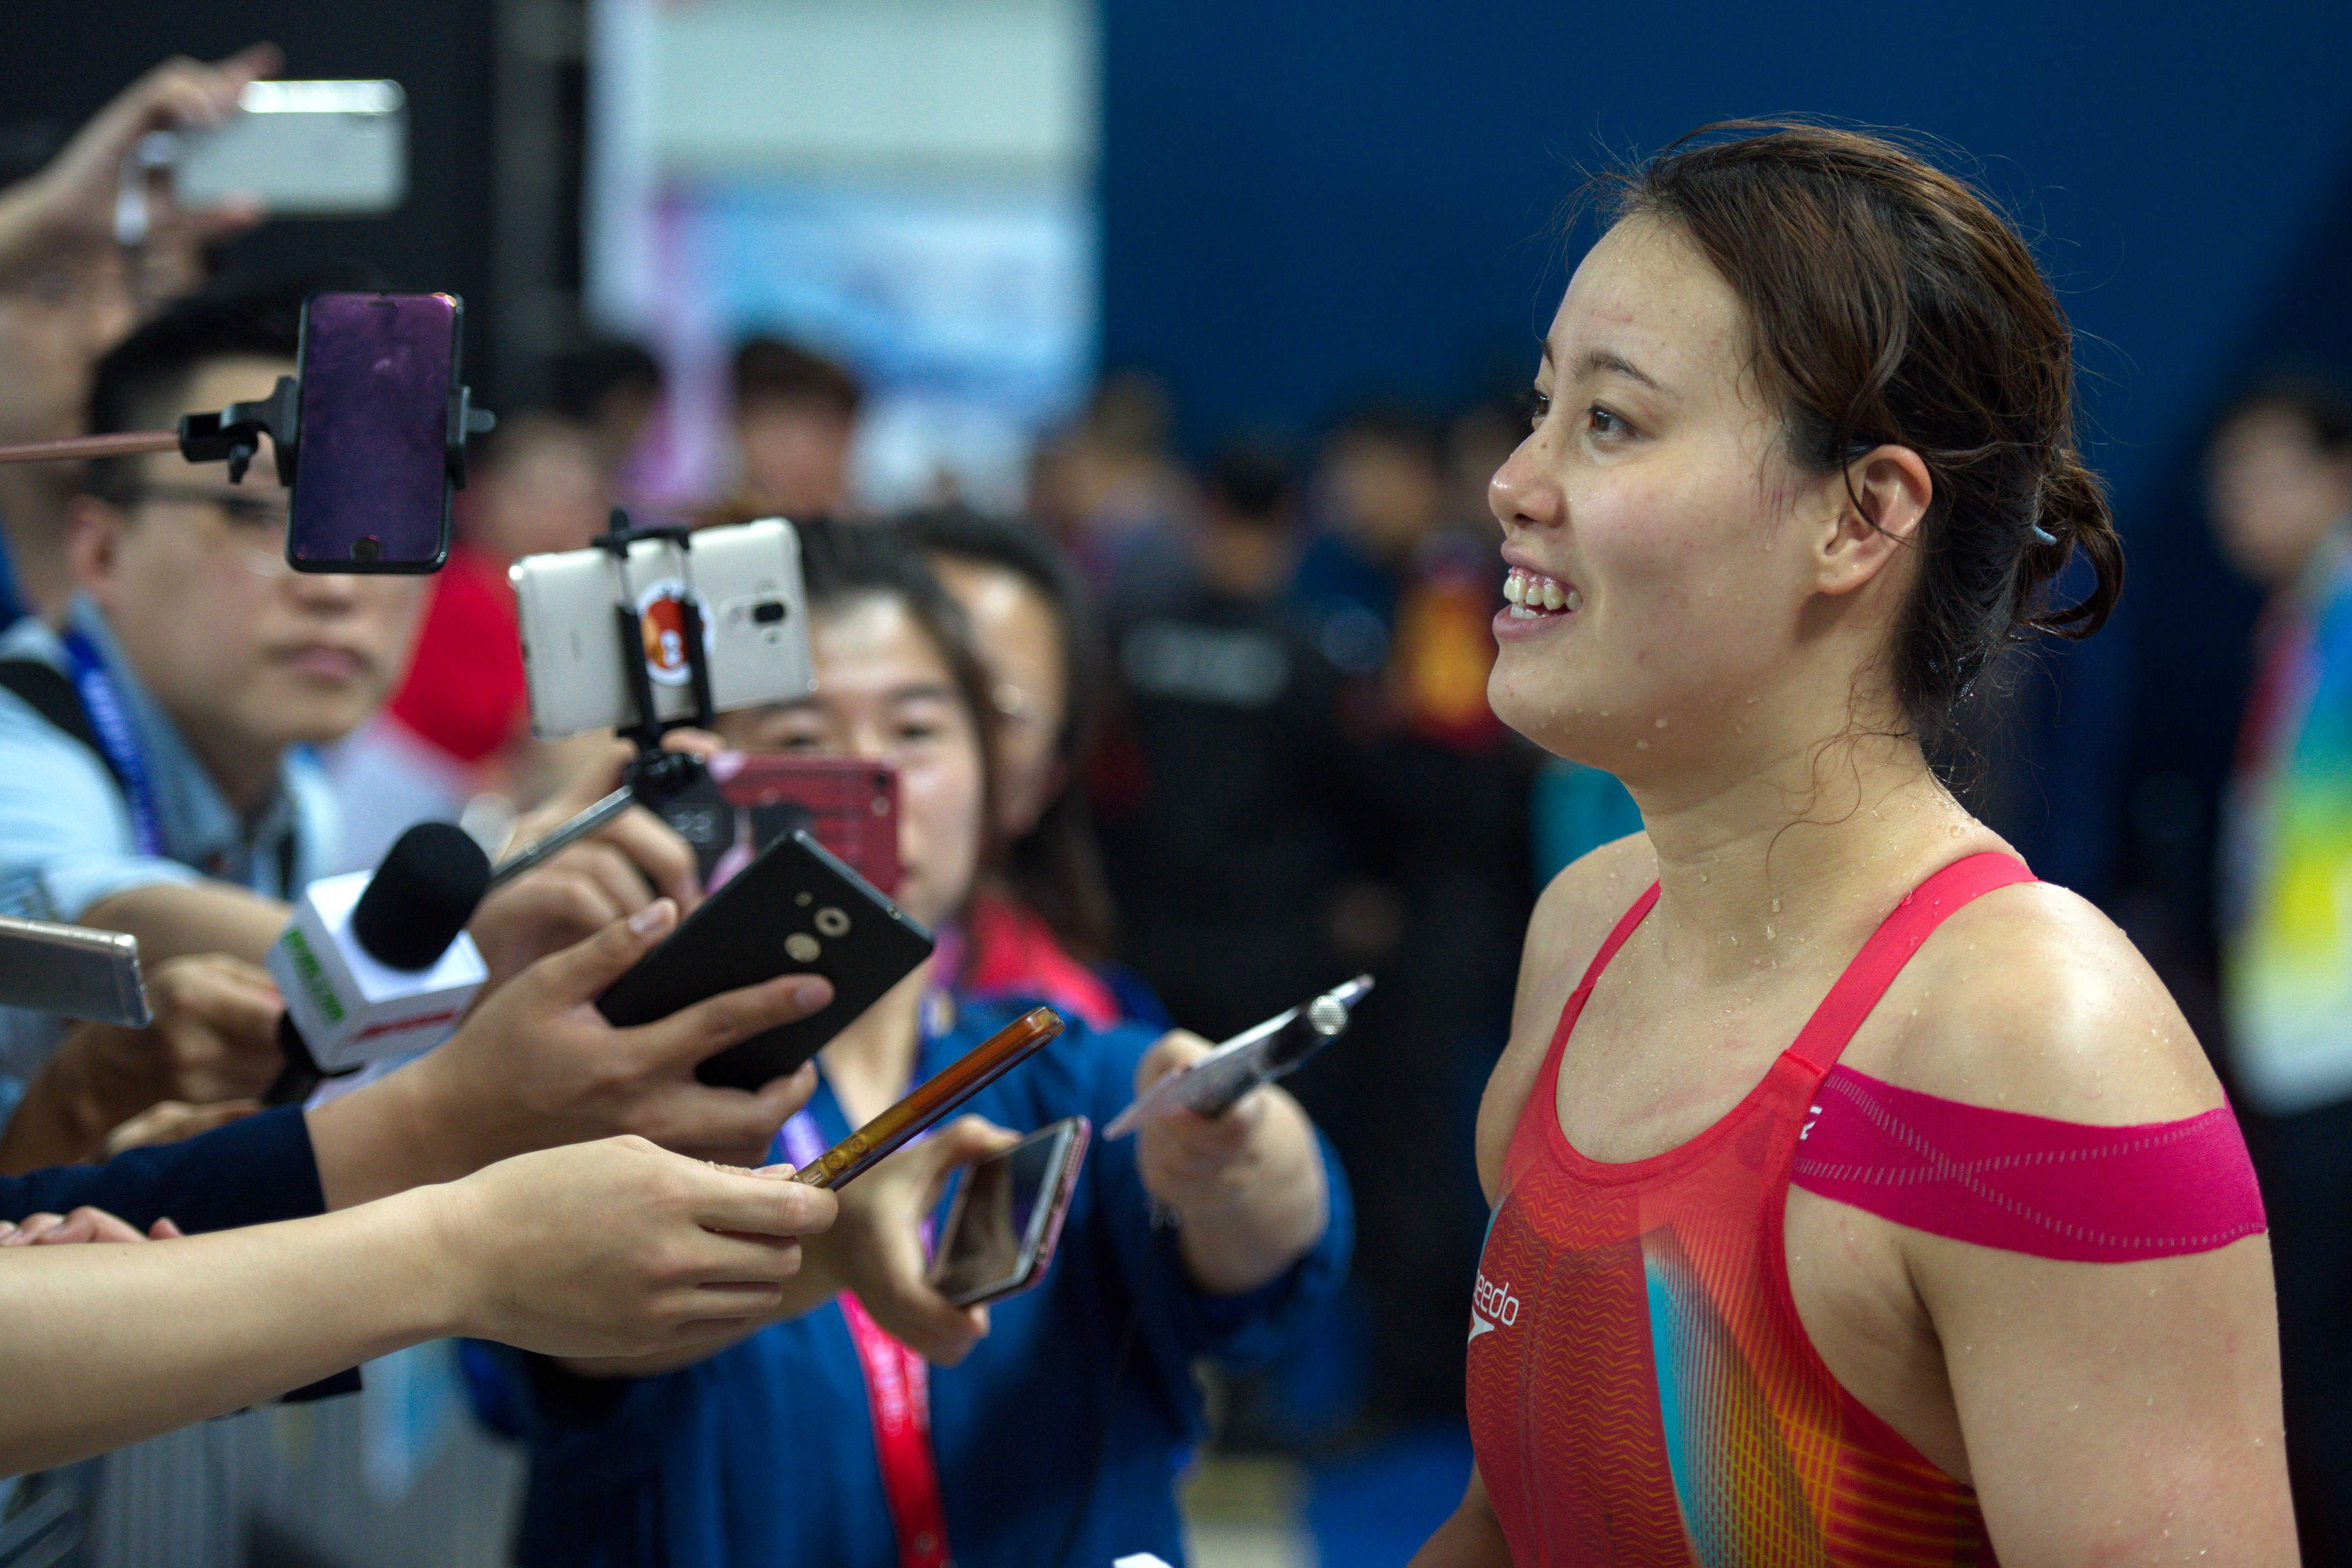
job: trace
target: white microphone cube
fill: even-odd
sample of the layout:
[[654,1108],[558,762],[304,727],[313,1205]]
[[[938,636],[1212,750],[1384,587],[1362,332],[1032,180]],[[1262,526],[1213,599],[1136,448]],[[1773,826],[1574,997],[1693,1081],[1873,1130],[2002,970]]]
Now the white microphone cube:
[[462,932],[431,968],[420,971],[396,970],[372,958],[351,930],[352,914],[374,873],[364,871],[313,882],[297,904],[291,923],[268,954],[267,967],[280,990],[292,1022],[321,1071],[333,1074],[385,1057],[411,1054],[436,1046],[451,1033],[488,977],[486,965],[469,935]]

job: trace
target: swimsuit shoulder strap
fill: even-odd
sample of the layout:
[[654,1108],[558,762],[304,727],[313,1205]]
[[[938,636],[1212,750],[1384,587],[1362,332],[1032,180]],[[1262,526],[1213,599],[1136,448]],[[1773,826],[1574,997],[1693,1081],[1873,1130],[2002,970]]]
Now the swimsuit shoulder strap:
[[2004,852],[1985,852],[1964,858],[1930,876],[1903,900],[1875,931],[1838,979],[1788,1050],[1818,1076],[1827,1072],[1910,957],[1948,917],[1980,895],[1999,888],[2036,880],[2022,862]]

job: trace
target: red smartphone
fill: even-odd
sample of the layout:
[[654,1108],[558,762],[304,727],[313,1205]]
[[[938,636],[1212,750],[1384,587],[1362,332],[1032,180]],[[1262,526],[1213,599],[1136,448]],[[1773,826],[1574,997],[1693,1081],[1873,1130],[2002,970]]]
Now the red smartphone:
[[995,1301],[1039,1284],[1050,1264],[1090,1138],[1091,1123],[1081,1114],[1053,1123],[1012,1146],[975,1163],[962,1176],[931,1271],[931,1283],[954,1304],[961,1308]]
[[894,891],[903,873],[898,852],[898,814],[895,768],[887,763],[772,753],[727,752],[709,759],[707,779],[664,801],[657,810],[695,849],[706,888],[715,891],[780,838],[803,830],[877,889]]
[[820,1187],[838,1188],[935,1124],[956,1108],[1057,1037],[1065,1028],[1064,1020],[1049,1008],[1036,1008],[1025,1013],[909,1093],[822,1156],[798,1170],[791,1180]]

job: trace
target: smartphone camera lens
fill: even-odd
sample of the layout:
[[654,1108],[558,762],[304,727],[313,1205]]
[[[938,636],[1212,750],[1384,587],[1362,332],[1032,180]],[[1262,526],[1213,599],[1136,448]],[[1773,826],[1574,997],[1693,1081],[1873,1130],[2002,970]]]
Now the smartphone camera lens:
[[781,601],[762,601],[754,606],[751,618],[759,624],[765,626],[779,624],[786,618],[787,606]]
[[850,921],[845,913],[837,907],[826,906],[818,910],[814,916],[814,924],[819,932],[827,936],[838,938],[847,934],[850,928]]
[[822,952],[821,945],[813,937],[804,933],[795,932],[787,936],[784,946],[788,956],[795,961],[804,963],[814,961]]
[[381,558],[382,544],[380,538],[373,535],[362,535],[354,541],[352,549],[352,559],[362,562],[373,562]]

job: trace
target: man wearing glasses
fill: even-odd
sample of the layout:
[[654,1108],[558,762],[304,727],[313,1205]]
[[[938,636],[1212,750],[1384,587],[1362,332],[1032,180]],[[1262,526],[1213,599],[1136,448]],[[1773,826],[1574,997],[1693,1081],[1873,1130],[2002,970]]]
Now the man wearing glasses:
[[[76,588],[58,627],[28,616],[0,641],[0,911],[136,931],[150,966],[177,954],[224,953],[257,960],[284,924],[284,902],[329,869],[340,845],[333,798],[307,745],[340,738],[378,706],[403,667],[419,592],[416,578],[293,574],[283,560],[288,498],[266,451],[236,486],[220,465],[191,465],[169,452],[99,461],[68,509],[67,554]],[[300,295],[286,289],[274,297],[198,297],[169,310],[101,360],[92,382],[91,429],[169,428],[183,412],[266,396],[295,366]],[[2,1070],[21,1082],[55,1040],[54,1028],[18,1018],[12,1020]]]

